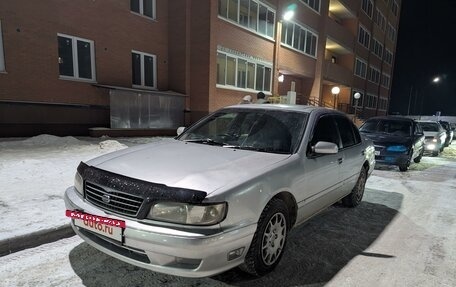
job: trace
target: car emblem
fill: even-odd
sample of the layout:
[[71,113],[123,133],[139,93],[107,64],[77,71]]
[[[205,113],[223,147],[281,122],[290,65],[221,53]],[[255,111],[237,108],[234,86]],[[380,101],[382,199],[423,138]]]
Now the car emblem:
[[105,195],[102,196],[102,201],[106,203],[109,203],[110,201],[110,196],[105,194]]

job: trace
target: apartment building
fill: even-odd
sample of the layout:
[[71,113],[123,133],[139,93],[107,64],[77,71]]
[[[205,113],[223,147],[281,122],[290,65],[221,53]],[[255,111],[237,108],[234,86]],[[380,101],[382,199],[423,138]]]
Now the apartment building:
[[[237,103],[247,94],[254,96],[259,91],[265,92],[273,102],[286,102],[327,106],[364,117],[387,114],[389,100],[401,0],[217,0],[159,0],[99,1],[45,0],[41,1],[5,0],[0,2],[0,136],[27,136],[45,133],[60,135],[85,135],[103,128],[113,131],[144,133],[168,133],[179,126],[186,125],[221,107]],[[295,15],[285,21],[283,14],[292,10]],[[352,96],[359,92],[359,100]]]

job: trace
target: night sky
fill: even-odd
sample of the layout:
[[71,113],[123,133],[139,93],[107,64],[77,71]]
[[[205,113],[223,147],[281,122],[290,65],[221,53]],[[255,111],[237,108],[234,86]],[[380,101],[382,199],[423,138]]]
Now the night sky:
[[[394,71],[393,76],[389,113],[399,113],[406,116],[408,111],[412,115],[433,115],[440,110],[442,116],[456,116],[456,51],[455,47],[456,23],[456,0],[403,0],[399,28]],[[432,78],[439,76],[443,79],[437,84],[432,83]]]

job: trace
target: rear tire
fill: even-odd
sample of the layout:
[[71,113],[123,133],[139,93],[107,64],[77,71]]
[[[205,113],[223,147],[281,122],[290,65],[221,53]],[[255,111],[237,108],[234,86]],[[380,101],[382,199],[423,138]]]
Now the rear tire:
[[244,263],[240,267],[240,269],[255,276],[261,276],[272,271],[278,264],[282,256],[286,244],[287,234],[290,228],[289,223],[289,215],[287,205],[280,199],[274,198],[265,207],[260,217],[257,228],[250,247],[246,255]]
[[356,207],[362,200],[363,195],[367,178],[367,171],[365,167],[364,166],[361,170],[360,174],[356,183],[351,193],[343,198],[342,201],[343,205],[347,206],[348,207]]

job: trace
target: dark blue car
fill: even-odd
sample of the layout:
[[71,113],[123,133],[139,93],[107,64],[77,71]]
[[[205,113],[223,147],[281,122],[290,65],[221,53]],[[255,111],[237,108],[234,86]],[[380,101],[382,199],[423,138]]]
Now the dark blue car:
[[419,164],[424,152],[424,134],[419,124],[414,120],[409,118],[393,116],[383,116],[381,117],[374,117],[367,120],[360,128],[362,135],[372,140],[375,146],[375,158],[377,164],[394,165],[398,166],[401,171],[407,171],[412,161]]

